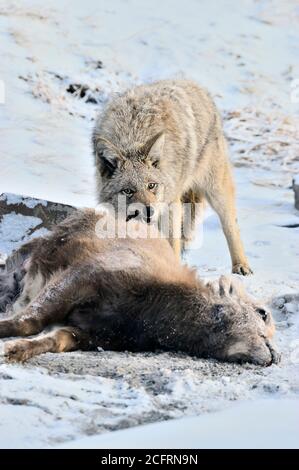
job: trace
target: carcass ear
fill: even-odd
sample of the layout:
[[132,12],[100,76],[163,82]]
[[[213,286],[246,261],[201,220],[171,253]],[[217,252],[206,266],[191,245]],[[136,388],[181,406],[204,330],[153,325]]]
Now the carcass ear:
[[102,137],[96,137],[94,140],[94,151],[96,159],[96,164],[98,167],[102,176],[108,176],[108,177],[112,176],[122,158],[120,151],[108,140]]
[[163,152],[164,145],[165,139],[165,135],[163,131],[158,132],[156,135],[149,139],[143,147],[143,152],[147,159],[151,161],[153,166],[157,167],[158,165],[159,167],[159,162]]

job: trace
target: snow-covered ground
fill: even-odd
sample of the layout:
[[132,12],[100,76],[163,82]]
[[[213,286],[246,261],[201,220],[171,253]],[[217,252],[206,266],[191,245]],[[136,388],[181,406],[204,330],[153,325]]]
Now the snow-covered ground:
[[[24,366],[0,365],[0,447],[40,447],[66,443],[83,437],[144,423],[186,416],[207,414],[213,423],[234,417],[236,402],[251,400],[251,408],[245,408],[247,418],[254,412],[255,400],[270,399],[278,434],[293,430],[293,423],[279,413],[285,399],[295,407],[299,406],[299,314],[298,299],[285,295],[299,293],[299,235],[298,222],[291,186],[293,175],[299,172],[298,123],[299,106],[298,87],[298,2],[273,0],[256,1],[208,0],[182,2],[178,0],[84,0],[12,1],[0,0],[0,78],[5,84],[5,103],[0,105],[0,191],[27,195],[82,206],[95,205],[90,135],[95,114],[111,94],[132,84],[167,77],[191,77],[209,88],[223,114],[225,129],[229,139],[237,186],[239,218],[246,250],[255,274],[244,281],[250,292],[274,305],[274,312],[277,322],[277,342],[283,353],[282,364],[265,369],[199,360],[173,354],[81,353],[41,356]],[[187,262],[197,267],[202,278],[213,278],[231,270],[228,250],[216,216],[209,211],[204,224],[203,247],[190,250],[186,257]],[[8,248],[0,240],[0,253]],[[255,442],[248,431],[248,445]],[[154,433],[164,432],[158,425]]]
[[143,449],[150,445],[155,449],[166,449],[177,448],[178,442],[181,449],[209,449],[213,448],[228,449],[270,449],[299,448],[299,409],[294,407],[294,402],[290,400],[278,400],[269,399],[239,404],[220,412],[202,415],[198,417],[184,418],[179,420],[150,424],[112,433],[75,440],[67,446],[70,448],[87,449],[93,448],[112,449]]

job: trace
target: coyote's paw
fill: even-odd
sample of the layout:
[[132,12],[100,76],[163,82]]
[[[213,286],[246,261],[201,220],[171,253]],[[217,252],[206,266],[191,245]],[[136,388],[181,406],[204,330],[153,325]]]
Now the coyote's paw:
[[20,339],[18,340],[9,341],[4,344],[4,356],[6,361],[11,362],[24,362],[33,356],[31,340]]
[[239,263],[234,265],[233,265],[232,269],[232,273],[241,275],[246,276],[252,274],[253,274],[253,272],[249,266],[250,265]]

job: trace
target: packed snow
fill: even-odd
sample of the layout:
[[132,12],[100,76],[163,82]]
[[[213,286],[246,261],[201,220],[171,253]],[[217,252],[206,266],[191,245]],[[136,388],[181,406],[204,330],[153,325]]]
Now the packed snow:
[[1,194],[0,197],[0,201],[5,201],[7,205],[24,204],[29,208],[32,209],[38,205],[39,204],[46,206],[47,202],[44,200],[33,198],[26,198],[22,196],[10,193],[5,193],[7,194]]
[[41,236],[48,232],[43,228],[38,229],[39,225],[43,222],[39,217],[26,216],[12,212],[12,213],[3,215],[0,226],[0,237],[1,241],[0,244],[2,253],[9,255],[12,251],[20,246],[24,243],[32,238],[32,233],[34,230],[34,236]]
[[86,449],[96,448],[109,449],[144,449],[150,444],[153,449],[169,449],[176,448],[178,442],[181,449],[209,449],[213,448],[226,449],[290,449],[299,447],[299,410],[294,401],[282,399],[278,400],[269,399],[239,404],[218,413],[211,414],[160,423],[151,424],[89,438],[78,439],[68,445],[69,448]]
[[[105,436],[88,437],[142,424],[182,417],[188,437],[194,426],[186,417],[193,416],[201,434],[203,427],[209,431],[210,440],[200,441],[211,447],[230,445],[219,433],[213,441],[213,427],[233,421],[241,408],[245,420],[258,415],[263,398],[271,409],[273,442],[278,443],[278,435],[285,447],[296,445],[291,409],[299,406],[298,364],[299,360],[299,273],[298,212],[294,207],[292,180],[299,173],[298,122],[298,4],[296,0],[233,1],[229,0],[152,1],[123,0],[47,1],[45,5],[36,0],[23,2],[2,0],[0,4],[0,84],[4,86],[5,103],[0,105],[0,193],[8,192],[80,206],[95,206],[93,159],[89,140],[94,118],[111,95],[134,84],[170,77],[190,77],[210,89],[223,115],[225,130],[229,140],[237,190],[238,215],[245,247],[255,275],[243,280],[249,291],[272,306],[277,325],[276,341],[282,353],[282,364],[264,368],[190,358],[179,354],[138,354],[109,352],[48,354],[32,359],[25,365],[9,365],[0,360],[0,447],[103,446],[117,446],[127,442],[126,431]],[[193,245],[186,255],[186,262],[197,267],[199,274],[207,280],[231,271],[229,253],[216,215],[208,209],[204,222],[202,246]],[[3,217],[0,229],[10,236],[0,238],[0,259],[22,240],[39,221],[11,213]],[[173,441],[169,447],[179,447],[180,421],[170,421]],[[248,426],[247,447],[258,445]],[[156,436],[163,435],[165,423],[153,425]],[[151,439],[146,439],[143,446],[151,447]],[[197,444],[190,437],[190,447]]]

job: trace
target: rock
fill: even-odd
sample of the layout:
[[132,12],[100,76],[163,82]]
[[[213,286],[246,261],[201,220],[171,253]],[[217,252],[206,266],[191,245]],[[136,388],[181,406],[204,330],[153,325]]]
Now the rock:
[[296,176],[293,180],[293,187],[292,185],[295,195],[295,207],[298,211],[299,209],[299,176]]
[[59,203],[52,202],[14,194],[6,193],[0,195],[0,268],[4,265],[6,257],[16,248],[25,242],[36,236],[42,236],[54,225],[60,222],[73,212],[75,208],[71,206]]
[[73,212],[75,208],[69,205],[58,203],[48,201],[9,193],[4,193],[0,195],[0,222],[5,214],[8,214],[13,212],[26,216],[36,217],[42,220],[42,226],[45,228],[50,229],[52,225],[60,222]]

